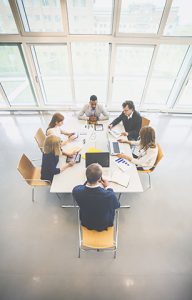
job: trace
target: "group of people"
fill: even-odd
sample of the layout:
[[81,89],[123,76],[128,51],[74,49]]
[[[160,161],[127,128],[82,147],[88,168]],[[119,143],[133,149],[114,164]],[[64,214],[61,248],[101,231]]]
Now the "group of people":
[[[77,186],[73,189],[73,195],[80,208],[80,217],[82,225],[90,229],[94,229],[99,231],[106,230],[109,226],[113,226],[115,211],[120,205],[114,192],[109,186],[109,184],[102,176],[102,167],[97,164],[91,164],[86,170],[86,176],[87,180],[85,184]],[[108,128],[111,129],[122,121],[125,131],[121,133],[121,137],[118,141],[121,143],[126,143],[136,147],[137,151],[131,155],[123,154],[118,154],[117,156],[128,160],[132,163],[136,165],[138,170],[153,168],[158,154],[158,148],[155,139],[155,132],[153,128],[149,126],[141,128],[142,120],[141,116],[135,109],[134,103],[131,101],[125,101],[122,105],[123,111],[113,122],[108,125]],[[66,163],[58,169],[57,165],[59,160],[59,156],[63,154],[69,156],[74,155],[76,151],[70,152],[62,151],[62,147],[75,139],[77,135],[73,132],[66,132],[61,128],[64,122],[64,116],[59,113],[55,113],[52,118],[46,131],[47,136],[45,140],[43,154],[41,172],[41,179],[52,182],[54,175],[64,171],[67,167],[71,167],[76,163],[72,162]],[[98,104],[96,95],[92,95],[88,104],[85,105],[78,115],[78,119],[94,123],[100,120],[109,120],[109,113],[104,109],[102,105]],[[67,137],[63,140],[63,136]]]

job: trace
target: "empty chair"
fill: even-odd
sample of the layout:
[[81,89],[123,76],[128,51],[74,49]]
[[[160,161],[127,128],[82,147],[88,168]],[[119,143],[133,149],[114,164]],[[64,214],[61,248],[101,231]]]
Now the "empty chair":
[[34,138],[35,138],[36,141],[41,151],[42,152],[43,152],[43,148],[44,142],[46,138],[46,136],[41,128],[39,128],[36,133]]
[[113,251],[114,253],[114,258],[116,258],[117,245],[118,233],[118,215],[119,211],[117,209],[115,213],[114,224],[112,227],[108,227],[107,230],[101,231],[90,230],[80,224],[80,215],[79,217],[80,209],[78,213],[79,234],[79,253],[78,257],[80,258],[81,249],[83,251],[95,250],[100,251],[100,250],[107,251]]
[[144,117],[142,117],[142,121],[141,128],[143,128],[145,126],[149,126],[150,122],[150,120]]
[[151,188],[151,180],[150,173],[152,173],[156,168],[156,167],[160,161],[163,157],[163,155],[164,157],[163,152],[159,144],[157,144],[158,148],[158,152],[156,161],[153,168],[152,168],[148,170],[137,170],[141,173],[147,173],[148,175],[149,180],[149,184],[146,190],[150,188]]
[[46,180],[42,180],[40,179],[41,175],[41,168],[37,167],[35,167],[25,154],[23,154],[20,160],[17,168],[20,173],[28,184],[32,187],[32,200],[34,203],[34,191],[35,187],[40,186],[49,186],[50,184],[50,182]]

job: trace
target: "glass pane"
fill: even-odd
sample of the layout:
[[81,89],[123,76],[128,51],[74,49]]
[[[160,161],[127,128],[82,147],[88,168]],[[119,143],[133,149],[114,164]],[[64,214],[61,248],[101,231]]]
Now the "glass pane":
[[109,44],[103,43],[72,43],[72,52],[73,64],[74,76],[75,90],[76,98],[78,103],[86,103],[89,101],[90,95],[94,94],[97,95],[98,101],[102,103],[106,102],[107,92],[108,70],[109,48]]
[[60,0],[17,0],[18,5],[20,10],[22,20],[24,25],[25,31],[38,32],[62,32],[63,30],[62,20],[61,13]]
[[2,107],[7,106],[6,102],[4,100],[2,95],[1,94],[0,92],[0,106]]
[[0,0],[0,33],[13,34],[18,33],[17,29],[12,13],[8,0]]
[[21,56],[19,50],[18,46],[14,45],[16,46],[0,46],[0,81],[5,92],[9,100],[10,104],[15,105],[34,105],[35,103],[33,94],[31,88]]
[[182,63],[188,47],[184,45],[161,45],[158,52],[154,66],[151,79],[146,96],[145,103],[166,104],[168,98],[176,78]]
[[165,35],[180,36],[191,36],[192,34],[192,16],[191,12],[192,8],[192,4],[191,0],[173,0],[172,5],[167,22],[164,32]]
[[160,23],[163,11],[165,4],[166,0],[161,0],[157,1],[151,0],[145,1],[147,0],[122,0],[120,19],[119,32],[126,33],[157,33]]
[[112,30],[112,22],[113,4],[113,0],[104,0],[106,1],[100,0],[67,0],[68,11],[69,23],[69,29],[71,34],[111,34]]
[[48,104],[66,104],[72,102],[72,98],[70,81],[68,61],[67,46],[65,45],[58,45],[54,46],[50,45],[44,46],[34,46],[35,51],[33,53],[35,61],[37,62],[36,65],[38,69],[38,73],[42,84],[42,88],[45,94],[45,102]]
[[179,100],[176,104],[176,108],[177,106],[184,107],[192,107],[192,71],[185,87],[181,96],[179,99]]
[[113,86],[112,103],[121,103],[126,100],[131,100],[136,103],[140,103],[149,67],[152,56],[153,51],[153,47],[149,46],[150,47],[138,46],[118,46],[116,59],[115,66],[115,74]]

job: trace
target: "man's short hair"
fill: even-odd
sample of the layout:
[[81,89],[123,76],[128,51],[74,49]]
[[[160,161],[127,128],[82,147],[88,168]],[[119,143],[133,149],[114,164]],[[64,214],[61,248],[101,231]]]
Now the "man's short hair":
[[134,112],[135,109],[135,106],[133,102],[134,101],[130,101],[126,100],[128,101],[123,102],[122,106],[124,109],[127,105],[128,106],[130,110],[131,108]]
[[90,101],[97,101],[97,96],[95,95],[91,95],[90,97]]
[[88,183],[95,183],[101,178],[102,174],[102,167],[98,164],[94,163],[90,165],[89,165],[86,170],[86,175]]

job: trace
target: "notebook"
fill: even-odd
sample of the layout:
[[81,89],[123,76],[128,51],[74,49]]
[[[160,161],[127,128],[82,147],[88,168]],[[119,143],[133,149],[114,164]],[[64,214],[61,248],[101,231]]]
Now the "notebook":
[[108,131],[113,137],[117,139],[121,137],[121,135],[119,131],[113,129],[109,129]]
[[130,170],[126,172],[121,171],[123,170],[118,169],[116,170],[115,171],[106,173],[107,172],[103,172],[103,177],[107,179],[109,182],[113,182],[126,188],[128,187],[130,179],[131,174],[131,170]]

